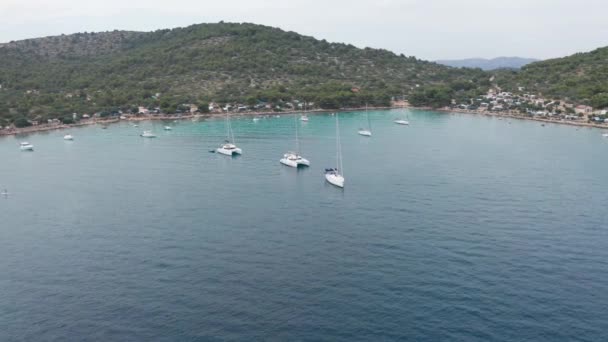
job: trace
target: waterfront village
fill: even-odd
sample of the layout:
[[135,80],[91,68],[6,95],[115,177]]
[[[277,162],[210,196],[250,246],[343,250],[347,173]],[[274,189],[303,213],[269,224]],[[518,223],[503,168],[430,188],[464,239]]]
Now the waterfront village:
[[[608,108],[595,109],[587,105],[571,103],[561,100],[548,99],[541,96],[527,93],[520,87],[518,93],[507,92],[496,88],[492,88],[484,95],[459,102],[453,99],[450,105],[439,109],[443,111],[500,116],[585,126],[592,126],[602,128],[608,128]],[[256,104],[231,103],[223,104],[212,102],[203,104],[203,109],[194,104],[180,104],[173,113],[164,113],[160,107],[149,107],[141,106],[128,109],[93,113],[73,113],[70,121],[66,122],[65,117],[42,120],[38,118],[28,120],[27,127],[16,127],[12,125],[0,128],[0,134],[13,134],[23,132],[41,131],[66,127],[73,125],[84,125],[102,122],[111,122],[123,120],[168,119],[188,118],[203,115],[219,115],[227,113],[242,114],[260,114],[281,112],[285,113],[298,112],[305,110],[316,111],[327,111],[327,109],[319,108],[312,102],[306,102],[297,100],[269,103],[260,101]],[[391,103],[392,108],[411,107],[405,97],[393,97]],[[355,108],[340,108],[346,110]]]
[[548,99],[538,95],[530,94],[523,92],[524,88],[519,88],[520,94],[516,94],[509,92],[492,89],[491,88],[485,96],[469,99],[468,103],[458,103],[452,99],[452,106],[443,109],[449,110],[468,111],[487,114],[519,116],[556,121],[569,121],[573,123],[585,123],[601,125],[606,124],[608,127],[608,108],[595,109],[588,105],[571,103],[562,100]]

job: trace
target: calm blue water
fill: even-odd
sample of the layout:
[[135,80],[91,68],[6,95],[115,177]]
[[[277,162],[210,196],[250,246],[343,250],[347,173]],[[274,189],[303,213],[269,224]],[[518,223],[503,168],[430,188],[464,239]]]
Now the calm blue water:
[[[208,152],[224,138],[223,120],[172,123],[174,131],[161,131],[165,123],[117,124],[104,131],[97,126],[70,130],[76,141],[62,141],[63,131],[0,139],[0,187],[9,189],[9,198],[0,198],[0,341],[66,340],[164,341],[250,340],[297,341],[410,340],[421,341],[604,341],[608,330],[608,141],[596,130],[520,121],[418,111],[409,112],[410,128],[391,123],[402,112],[372,112],[373,138],[358,137],[355,130],[366,123],[363,113],[345,113],[340,115],[346,183],[344,191],[325,184],[321,169],[335,165],[334,116],[313,115],[308,123],[300,123],[302,154],[311,160],[311,168],[299,171],[279,165],[281,154],[294,147],[292,117],[268,118],[255,123],[249,118],[233,119],[233,127],[244,156],[233,159]],[[19,152],[17,143],[26,139],[37,147],[34,153]],[[145,140],[137,134],[151,127],[160,137]]]

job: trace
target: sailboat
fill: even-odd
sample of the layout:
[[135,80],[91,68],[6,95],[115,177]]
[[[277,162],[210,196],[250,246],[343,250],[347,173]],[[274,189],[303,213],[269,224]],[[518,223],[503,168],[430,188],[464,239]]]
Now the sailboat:
[[342,174],[342,168],[343,170],[342,161],[342,156],[340,138],[339,123],[338,114],[336,112],[336,137],[337,159],[337,167],[333,168],[325,168],[325,177],[326,181],[333,185],[337,187],[344,188],[344,178]]
[[371,137],[372,133],[371,132],[371,124],[368,112],[367,105],[366,103],[366,111],[365,109],[368,125],[367,129],[360,128],[358,132],[358,134],[363,136],[370,137]]
[[[401,118],[402,119],[397,119],[393,122],[396,124],[403,125],[409,125],[409,119],[406,113],[406,117],[405,119]],[[403,101],[405,101],[405,95],[403,95]]]
[[226,114],[226,120],[227,138],[223,144],[215,150],[216,152],[222,154],[230,156],[237,154],[242,154],[242,150],[234,144],[234,135],[232,130],[228,112]]
[[299,145],[298,132],[298,128],[297,115],[294,115],[295,123],[295,130],[296,148],[296,152],[288,152],[284,154],[282,159],[280,159],[280,163],[284,164],[284,165],[296,168],[300,166],[310,166],[310,161],[304,158],[299,155],[300,150]]
[[301,121],[308,122],[309,120],[309,119],[306,113],[307,112],[306,105],[308,103],[304,102],[304,113],[300,118]]

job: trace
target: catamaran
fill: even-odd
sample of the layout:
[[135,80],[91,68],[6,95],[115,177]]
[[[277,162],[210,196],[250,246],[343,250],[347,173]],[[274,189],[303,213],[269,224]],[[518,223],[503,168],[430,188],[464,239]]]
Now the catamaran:
[[363,136],[370,137],[372,136],[371,129],[371,123],[368,112],[367,105],[366,103],[366,109],[365,111],[367,119],[368,125],[367,129],[361,128],[359,129],[358,134]]
[[223,144],[215,150],[216,152],[224,155],[232,156],[238,154],[242,154],[242,150],[234,144],[234,135],[232,130],[228,112],[226,114],[226,120],[227,138]]
[[280,163],[284,164],[284,165],[296,168],[300,166],[309,166],[310,164],[309,160],[306,159],[299,155],[300,149],[298,135],[298,127],[297,116],[294,116],[295,126],[296,152],[288,152],[283,155],[283,158],[280,159]]
[[338,115],[336,112],[336,137],[337,159],[337,167],[333,168],[325,168],[325,177],[326,181],[335,186],[342,188],[344,187],[344,178],[342,172],[343,168],[342,161],[342,156],[340,139],[339,122]]

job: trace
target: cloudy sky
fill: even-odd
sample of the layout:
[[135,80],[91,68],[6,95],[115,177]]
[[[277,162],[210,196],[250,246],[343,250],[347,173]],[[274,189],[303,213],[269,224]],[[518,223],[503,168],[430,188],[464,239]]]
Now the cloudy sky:
[[557,57],[608,45],[608,0],[343,0],[89,0],[0,0],[0,42],[51,35],[119,29],[145,31],[191,25],[195,23],[224,21],[251,22],[274,26],[334,42],[345,42],[361,47],[367,46],[386,49],[430,60],[452,58],[514,56],[545,58]]

